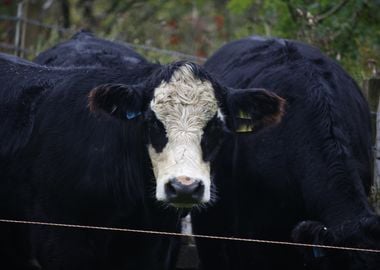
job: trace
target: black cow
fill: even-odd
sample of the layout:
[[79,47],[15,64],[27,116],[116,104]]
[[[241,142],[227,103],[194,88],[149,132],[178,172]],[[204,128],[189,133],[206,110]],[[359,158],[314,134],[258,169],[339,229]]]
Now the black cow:
[[33,61],[37,63],[45,65],[66,67],[73,66],[87,66],[94,67],[94,66],[115,68],[120,65],[130,66],[132,67],[137,64],[147,63],[147,60],[142,56],[131,49],[121,44],[107,40],[95,37],[91,31],[82,30],[75,34],[70,40],[60,43],[49,49],[39,54]]
[[[165,65],[142,63],[131,69],[122,65],[115,69],[99,67],[85,67],[55,68],[42,66],[1,54],[0,59],[1,88],[0,95],[0,152],[2,177],[1,187],[5,210],[0,213],[1,217],[64,223],[173,231],[177,229],[178,216],[169,213],[177,208],[189,208],[206,204],[214,200],[212,184],[213,163],[224,137],[228,137],[235,126],[235,115],[242,110],[250,116],[252,122],[260,126],[278,122],[282,115],[284,100],[262,89],[232,90],[219,84],[202,68],[192,63],[181,62]],[[168,250],[159,249],[164,238],[158,236],[96,231],[37,227],[31,230],[32,255],[28,253],[28,241],[22,241],[18,247],[15,243],[18,236],[13,237],[12,248],[24,249],[25,259],[35,256],[44,269],[170,269],[171,258],[167,258]],[[0,261],[10,264],[9,269],[18,269],[11,264],[18,262],[8,256]],[[169,204],[175,207],[164,210]]]
[[[287,241],[376,249],[380,249],[380,219],[374,212],[367,199],[371,180],[371,138],[369,110],[366,101],[354,80],[334,61],[325,56],[316,48],[296,41],[252,37],[228,43],[208,59],[204,66],[212,75],[228,86],[244,89],[254,87],[269,89],[287,100],[286,114],[280,124],[256,134],[256,125],[243,127],[246,132],[227,143],[214,180],[217,185],[219,200],[214,206],[192,216],[194,232],[200,234],[212,234],[268,240]],[[217,241],[198,239],[197,244],[203,269],[380,269],[380,254],[376,253],[312,248],[301,248],[302,254],[294,247],[282,245]]]

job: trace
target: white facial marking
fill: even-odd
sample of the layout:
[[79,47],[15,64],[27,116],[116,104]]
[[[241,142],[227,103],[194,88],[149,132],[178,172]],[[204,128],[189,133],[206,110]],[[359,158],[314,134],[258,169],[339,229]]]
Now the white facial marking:
[[225,117],[221,110],[222,109],[218,109],[217,113],[217,117],[223,122],[225,122]]
[[200,80],[195,78],[190,65],[184,65],[174,72],[169,82],[163,82],[155,89],[154,96],[150,104],[152,110],[163,124],[167,134],[168,141],[162,152],[157,153],[153,147],[149,145],[149,152],[153,167],[157,183],[156,190],[156,198],[159,200],[165,200],[166,196],[164,188],[165,184],[171,179],[176,177],[185,176],[202,182],[205,188],[202,202],[206,202],[210,200],[210,166],[209,162],[204,162],[202,156],[201,141],[203,130],[207,123],[218,111],[218,107],[213,88],[210,82]]

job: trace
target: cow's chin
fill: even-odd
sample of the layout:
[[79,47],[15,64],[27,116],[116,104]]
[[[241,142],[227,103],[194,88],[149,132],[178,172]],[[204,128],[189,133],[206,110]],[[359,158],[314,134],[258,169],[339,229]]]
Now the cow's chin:
[[176,208],[183,209],[190,209],[199,205],[200,204],[196,204],[182,203],[170,203],[170,205]]

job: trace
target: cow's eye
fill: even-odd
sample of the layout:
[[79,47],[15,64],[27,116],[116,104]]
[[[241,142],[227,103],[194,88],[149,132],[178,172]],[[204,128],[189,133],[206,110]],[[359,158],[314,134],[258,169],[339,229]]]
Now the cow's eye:
[[156,117],[153,117],[149,120],[147,124],[148,125],[149,139],[152,146],[156,151],[157,152],[161,152],[167,143],[168,141],[165,128],[162,122],[157,119]]
[[203,159],[206,161],[210,161],[214,159],[220,148],[223,142],[228,131],[227,130],[224,123],[216,116],[210,120],[205,127],[201,142],[202,151],[203,155]]

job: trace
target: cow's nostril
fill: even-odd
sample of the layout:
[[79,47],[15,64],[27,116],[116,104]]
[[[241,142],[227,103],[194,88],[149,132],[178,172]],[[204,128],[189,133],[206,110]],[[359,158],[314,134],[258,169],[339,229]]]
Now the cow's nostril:
[[175,204],[186,204],[191,205],[196,204],[201,202],[204,194],[204,185],[201,181],[197,180],[187,177],[181,177],[180,179],[176,178],[170,179],[168,183],[165,184],[165,191],[168,202]]
[[170,180],[169,182],[165,184],[165,192],[168,198],[168,200],[169,200],[174,197],[175,197],[177,193],[176,188],[173,186],[172,181],[174,180]]

